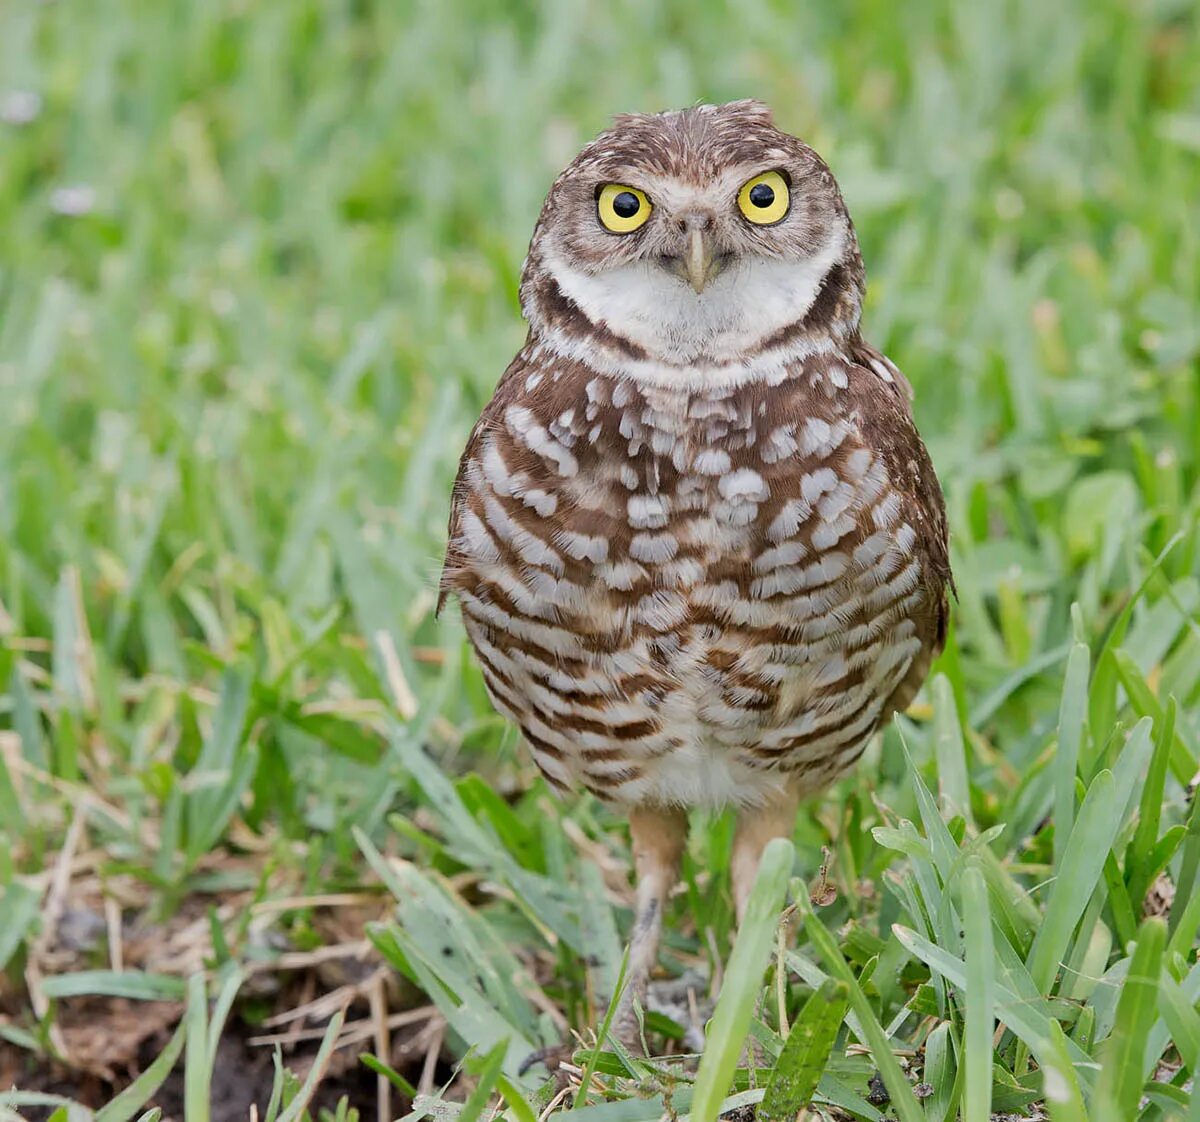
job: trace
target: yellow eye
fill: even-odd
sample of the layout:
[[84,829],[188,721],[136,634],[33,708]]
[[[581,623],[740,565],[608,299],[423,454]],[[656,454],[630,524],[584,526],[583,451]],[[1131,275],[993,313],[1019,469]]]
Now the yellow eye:
[[641,227],[649,218],[653,208],[645,194],[636,188],[618,184],[607,184],[600,191],[597,202],[599,219],[604,227],[614,233],[629,233]]
[[740,189],[738,195],[738,205],[746,219],[757,225],[769,225],[780,221],[788,212],[790,201],[788,185],[782,174],[777,171],[768,171],[749,180]]

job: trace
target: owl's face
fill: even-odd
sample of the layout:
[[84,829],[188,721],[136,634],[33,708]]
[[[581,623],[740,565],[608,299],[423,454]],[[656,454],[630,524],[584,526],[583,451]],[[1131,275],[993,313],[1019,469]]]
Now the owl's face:
[[726,363],[740,360],[807,317],[830,280],[838,285],[838,315],[856,320],[861,301],[862,271],[855,237],[835,180],[820,158],[803,143],[773,127],[768,109],[752,101],[651,116],[627,116],[585,148],[553,185],[535,232],[522,286],[523,305],[536,331],[553,301],[565,299],[597,328],[613,334],[655,359],[669,363]]

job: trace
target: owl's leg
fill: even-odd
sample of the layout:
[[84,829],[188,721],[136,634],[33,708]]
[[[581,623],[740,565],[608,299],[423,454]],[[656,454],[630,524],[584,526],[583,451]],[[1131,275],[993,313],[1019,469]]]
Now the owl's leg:
[[763,851],[768,843],[776,837],[791,838],[800,797],[797,792],[790,789],[777,795],[764,805],[744,808],[738,814],[731,864],[731,879],[735,902],[737,923],[741,925]]
[[634,925],[631,936],[626,980],[614,1022],[617,1037],[630,1051],[641,1052],[640,1034],[635,1004],[644,1005],[650,973],[656,965],[662,930],[662,919],[667,897],[677,881],[688,828],[687,810],[678,807],[642,806],[633,808],[630,814],[631,835],[637,884]]

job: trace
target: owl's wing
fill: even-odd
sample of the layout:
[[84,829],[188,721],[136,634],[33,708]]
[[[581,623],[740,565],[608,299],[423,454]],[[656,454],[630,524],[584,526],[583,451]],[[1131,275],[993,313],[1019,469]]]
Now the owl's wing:
[[914,424],[911,407],[913,392],[909,381],[892,361],[864,341],[858,340],[850,351],[852,359],[875,377],[863,380],[863,392],[868,398],[868,407],[862,411],[862,424],[867,442],[884,456],[894,486],[900,491],[904,507],[912,521],[928,567],[936,617],[932,622],[932,653],[935,657],[944,646],[949,613],[948,592],[955,592],[949,559],[947,522],[943,493],[928,452]]
[[469,465],[477,459],[481,451],[481,444],[487,432],[500,424],[504,409],[511,401],[515,378],[530,367],[529,345],[516,355],[499,380],[496,390],[473,427],[461,456],[452,492],[448,526],[447,546],[439,582],[439,593],[434,616],[441,612],[446,600],[454,591],[454,577],[461,570],[464,560],[457,545],[460,535],[460,524],[467,496],[467,474]]
[[859,365],[869,370],[902,401],[911,410],[911,405],[914,395],[912,387],[908,380],[896,365],[885,355],[858,337],[850,347],[850,357]]

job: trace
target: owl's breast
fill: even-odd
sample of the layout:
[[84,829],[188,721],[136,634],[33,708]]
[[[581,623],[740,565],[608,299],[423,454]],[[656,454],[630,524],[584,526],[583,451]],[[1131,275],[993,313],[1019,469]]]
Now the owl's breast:
[[818,786],[849,766],[869,736],[923,673],[934,644],[941,589],[935,585],[889,454],[871,445],[859,415],[818,381],[687,395],[593,375],[556,394],[536,381],[498,406],[465,458],[447,573],[493,698],[523,729],[541,769],[558,785],[577,780],[607,799],[693,803],[754,802],[786,780]]

